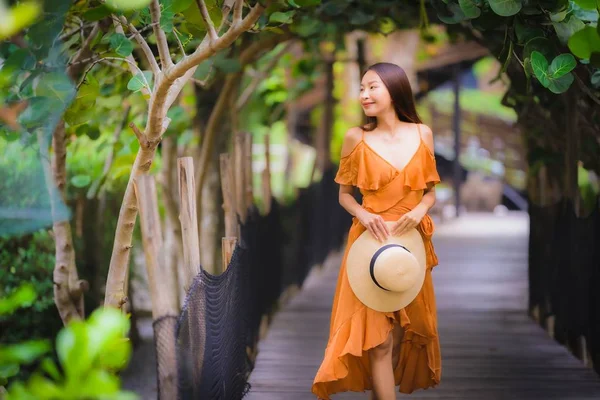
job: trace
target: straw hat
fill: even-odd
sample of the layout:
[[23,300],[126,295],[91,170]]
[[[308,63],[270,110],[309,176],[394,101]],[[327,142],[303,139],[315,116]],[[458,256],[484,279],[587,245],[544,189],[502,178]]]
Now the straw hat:
[[[423,284],[426,270],[426,256],[424,244],[420,233],[414,228],[399,236],[389,236],[385,242],[378,242],[368,230],[361,234],[352,245],[349,250],[346,262],[347,273],[350,285],[358,299],[367,306],[377,311],[390,312],[399,310],[411,303],[418,294]],[[394,222],[386,221],[390,231]]]

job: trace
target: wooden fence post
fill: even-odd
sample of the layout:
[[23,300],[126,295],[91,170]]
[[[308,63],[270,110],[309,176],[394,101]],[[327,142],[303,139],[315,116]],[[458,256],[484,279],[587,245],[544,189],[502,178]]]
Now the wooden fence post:
[[187,293],[195,277],[200,271],[199,237],[198,232],[196,193],[194,172],[193,161],[192,157],[183,157],[178,159],[178,174],[180,205],[180,213],[179,217],[182,231],[182,238],[184,258],[184,269],[185,273],[184,282],[184,290]]
[[254,201],[253,188],[253,173],[252,162],[253,156],[252,151],[253,141],[252,135],[248,132],[243,133],[244,141],[245,163],[244,169],[245,177],[245,202],[246,210],[249,210],[251,208]]
[[[179,313],[179,300],[177,294],[175,276],[176,271],[167,271],[165,261],[161,227],[158,206],[156,187],[154,177],[149,175],[142,175],[134,180],[134,188],[139,210],[143,244],[145,254],[149,288],[151,295],[153,320],[156,321],[167,316],[176,318]],[[175,337],[174,332],[166,332],[156,337],[156,347],[161,353],[157,355],[158,377],[160,392],[160,398],[169,399],[177,397],[177,371]]]
[[264,136],[265,156],[265,167],[262,172],[262,195],[264,202],[263,209],[265,215],[270,213],[271,207],[271,199],[272,195],[271,190],[271,184],[270,161],[270,135],[268,134]]
[[244,223],[246,219],[245,196],[245,190],[246,186],[244,181],[246,176],[243,170],[245,165],[244,148],[244,135],[241,133],[236,134],[234,139],[233,160],[233,171],[235,186],[234,184],[235,192],[236,211],[240,218],[241,222]]
[[222,273],[226,270],[231,258],[234,249],[237,242],[238,226],[235,208],[236,204],[233,163],[232,164],[230,154],[224,153],[220,155],[220,169],[223,200],[223,206],[225,217],[225,235],[222,239]]

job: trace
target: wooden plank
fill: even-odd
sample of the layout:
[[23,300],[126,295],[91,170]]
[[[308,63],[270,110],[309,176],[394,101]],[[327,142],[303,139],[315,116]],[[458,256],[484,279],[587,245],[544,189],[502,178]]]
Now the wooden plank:
[[[555,341],[527,315],[527,248],[528,220],[526,214],[513,214],[503,217],[495,217],[490,214],[467,214],[462,217],[439,226],[433,238],[440,262],[433,273],[438,311],[438,318],[442,355],[442,381],[437,388],[415,391],[410,397],[416,399],[503,399],[600,399],[600,377]],[[252,388],[245,400],[296,400],[315,399],[310,390],[315,375],[323,356],[328,334],[331,302],[333,298],[341,253],[330,258],[323,269],[313,271],[301,291],[275,317],[266,337],[260,343],[256,365],[250,377]],[[350,392],[333,395],[332,399],[368,399],[368,394]],[[408,397],[399,393],[398,398]]]
[[178,182],[180,201],[180,216],[179,216],[182,232],[182,237],[184,257],[184,267],[186,276],[184,278],[184,291],[187,293],[195,277],[200,271],[200,257],[196,194],[193,160],[193,157],[183,157],[178,159]]

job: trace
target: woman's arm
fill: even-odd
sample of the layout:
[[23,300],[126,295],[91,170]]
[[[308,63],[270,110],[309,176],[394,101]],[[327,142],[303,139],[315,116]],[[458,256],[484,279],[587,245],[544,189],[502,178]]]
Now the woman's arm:
[[[376,214],[369,213],[357,202],[353,195],[354,191],[354,187],[350,185],[340,185],[339,194],[339,203],[348,213],[357,218],[362,225],[379,241],[385,240],[389,234],[389,230],[382,217]],[[362,133],[361,128],[351,128],[346,132],[342,146],[341,157],[345,157],[350,154],[361,139]]]

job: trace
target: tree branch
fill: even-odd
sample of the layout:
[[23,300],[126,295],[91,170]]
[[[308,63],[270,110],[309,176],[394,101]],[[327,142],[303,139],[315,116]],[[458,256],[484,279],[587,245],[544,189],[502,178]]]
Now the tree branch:
[[72,79],[77,75],[78,75],[83,66],[81,62],[82,59],[88,57],[91,52],[90,44],[95,38],[99,32],[100,25],[97,22],[93,27],[91,32],[82,45],[80,49],[74,56],[68,68],[67,73]]
[[[163,64],[163,70],[157,78],[152,95],[149,100],[148,118],[146,123],[145,136],[149,143],[148,147],[140,147],[136,156],[125,192],[119,213],[110,263],[106,284],[105,301],[105,306],[121,308],[123,303],[126,299],[126,282],[129,258],[131,252],[133,231],[137,217],[138,209],[134,185],[135,180],[149,170],[156,152],[156,147],[166,127],[168,105],[172,104],[183,86],[192,76],[199,63],[207,59],[218,51],[228,47],[244,32],[251,28],[257,22],[265,7],[257,3],[240,24],[232,27],[211,46],[209,46],[208,34],[192,55],[184,58],[175,65],[166,67]],[[152,8],[157,11],[158,0],[154,0]],[[153,13],[155,19],[157,13]]]
[[160,70],[154,54],[146,41],[139,32],[133,24],[128,22],[124,16],[120,16],[119,21],[122,26],[127,26],[129,31],[131,32],[143,51],[149,64],[152,71],[155,77],[159,74]]
[[206,175],[210,161],[210,156],[213,150],[215,138],[222,118],[228,105],[238,79],[243,73],[240,72],[232,74],[228,74],[224,84],[220,91],[216,104],[212,110],[205,129],[201,144],[199,145],[196,157],[199,161],[195,168],[196,192],[197,198],[200,198]]
[[145,76],[139,67],[138,67],[136,62],[129,60],[129,57],[125,58],[113,57],[104,57],[94,61],[86,70],[77,86],[77,90],[82,85],[86,77],[89,72],[96,64],[106,60],[111,60],[122,61],[126,62],[130,65],[130,69],[134,75],[140,74],[146,86],[141,90],[147,92],[151,94],[149,82],[147,81]]
[[183,56],[186,57],[186,54],[185,49],[179,37],[177,29],[174,28],[173,30],[174,34],[175,37],[178,43],[178,44]]
[[147,134],[149,138],[157,138],[162,132],[163,128],[163,114],[162,110],[171,105],[185,84],[192,76],[199,64],[217,52],[228,47],[244,32],[251,28],[256,22],[264,10],[264,6],[257,3],[243,20],[240,24],[234,25],[228,29],[226,33],[215,41],[211,47],[209,43],[208,34],[195,51],[189,56],[184,58],[171,68],[167,69],[163,71],[163,78],[158,81],[153,94],[153,99],[149,113],[148,127]]
[[158,0],[153,0],[150,4],[150,10],[153,24],[155,23],[153,30],[155,34],[162,68],[165,69],[172,67],[173,65],[170,54],[167,40],[166,35],[163,29],[159,25],[161,17],[160,5]]
[[214,42],[218,39],[218,35],[215,29],[214,24],[209,14],[204,0],[195,0],[201,13],[202,18],[207,28],[209,39]]
[[238,24],[242,23],[242,14],[244,1],[242,0],[236,0],[234,4],[234,9],[233,20],[232,24],[234,28]]
[[[142,72],[138,66],[136,61],[132,55],[130,55],[123,59],[118,59],[125,61],[128,63],[131,73],[135,76],[139,72],[146,81]],[[121,24],[116,18],[113,18],[113,23],[115,27],[115,32],[122,34],[124,34],[123,26]],[[150,86],[148,85],[142,89],[142,93],[148,98],[150,97],[151,93]],[[155,81],[157,80],[158,76],[156,76]],[[107,57],[104,59],[112,59]],[[119,58],[111,58],[113,59],[117,59]]]

